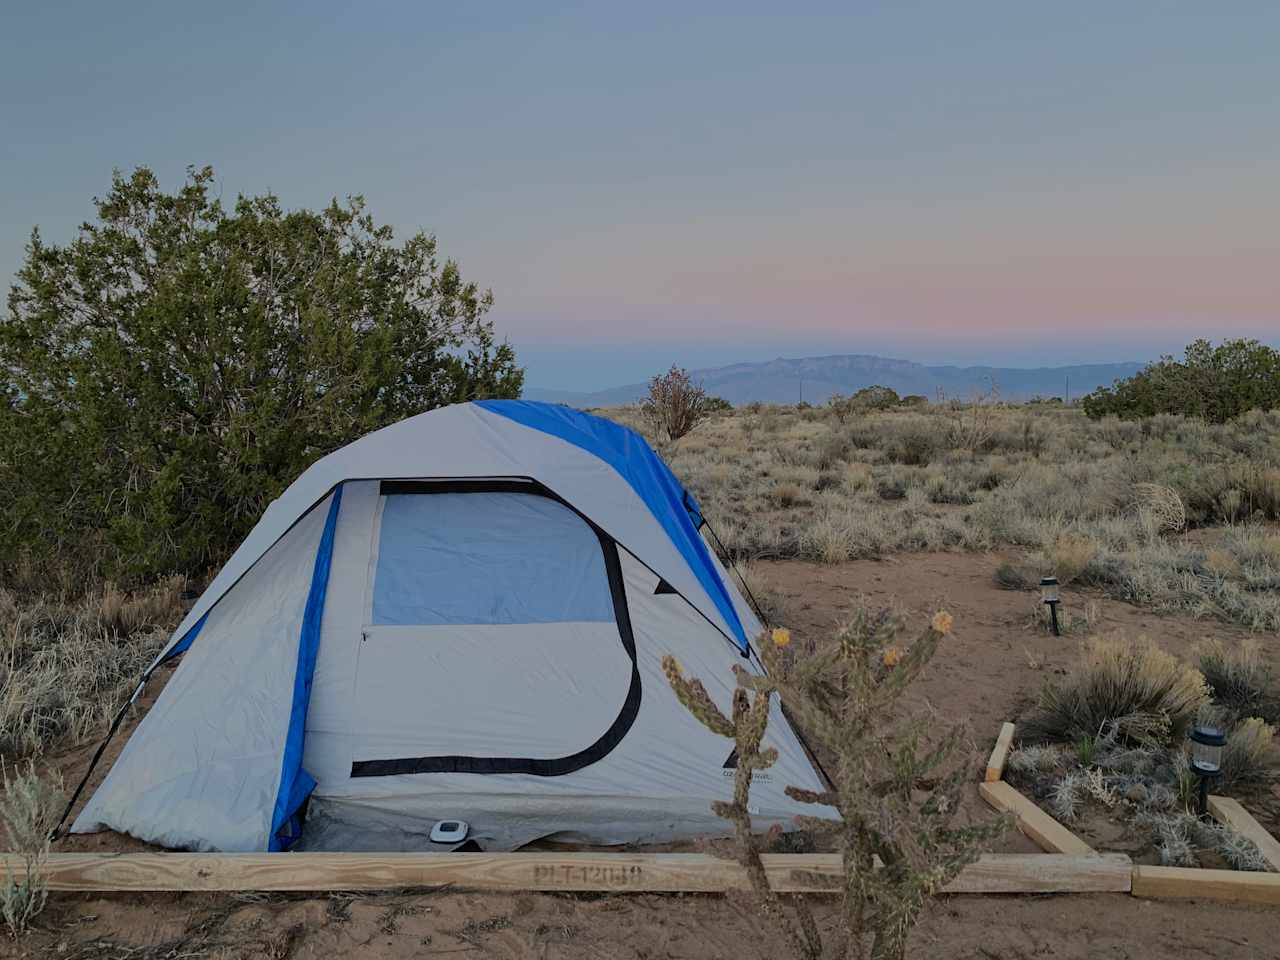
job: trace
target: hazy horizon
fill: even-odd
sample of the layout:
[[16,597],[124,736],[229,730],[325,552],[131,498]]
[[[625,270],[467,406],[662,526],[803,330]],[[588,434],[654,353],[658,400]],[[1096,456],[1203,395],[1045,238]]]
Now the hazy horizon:
[[[525,386],[542,390],[581,393],[591,393],[643,382],[675,363],[690,371],[709,370],[741,364],[765,363],[776,360],[791,361],[853,355],[869,355],[883,359],[916,363],[926,367],[991,367],[1007,369],[1047,369],[1094,365],[1148,363],[1157,358],[1122,357],[1096,360],[1007,363],[977,360],[970,362],[920,360],[915,358],[860,350],[773,353],[744,351],[730,359],[719,361],[717,351],[708,352],[706,362],[698,362],[701,351],[690,353],[694,360],[683,359],[678,349],[667,351],[647,347],[643,350],[617,358],[617,368],[622,375],[606,382],[600,369],[610,370],[607,352],[566,348],[563,354],[551,351],[540,356],[536,347]],[[562,369],[566,378],[590,383],[586,386],[564,386],[562,382],[545,379],[546,375]],[[592,360],[592,370],[584,378],[584,371],[574,369],[585,358]]]
[[855,8],[847,4],[613,7],[314,3],[303,9],[231,3],[208,8],[156,4],[11,7],[0,13],[0,278],[7,288],[33,225],[53,244],[69,241],[116,169],[151,166],[170,189],[189,165],[213,164],[223,197],[272,191],[293,209],[357,192],[402,237],[421,227],[438,235],[442,252],[497,297],[492,321],[516,347],[532,386],[591,390],[639,380],[675,361],[691,369],[786,356],[865,353],[932,364],[1026,366],[1151,360],[1196,338],[1255,337],[1280,346],[1280,195],[1273,187],[1280,149],[1273,99],[1280,86],[1280,6],[1266,5],[1136,7],[918,4]]

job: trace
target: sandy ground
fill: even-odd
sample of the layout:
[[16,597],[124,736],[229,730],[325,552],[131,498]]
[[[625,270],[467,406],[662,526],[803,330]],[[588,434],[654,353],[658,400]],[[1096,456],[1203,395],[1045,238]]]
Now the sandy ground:
[[[0,942],[0,956],[160,960],[164,958],[456,957],[543,958],[769,958],[786,956],[784,945],[741,898],[704,896],[500,895],[445,890],[421,893],[301,895],[55,895],[34,933],[18,943]],[[1041,685],[1071,665],[1081,641],[1073,637],[1055,638],[1033,626],[1034,595],[998,590],[990,579],[998,556],[933,554],[828,566],[790,562],[761,565],[797,638],[827,636],[858,593],[924,614],[945,607],[955,616],[955,629],[910,696],[947,716],[969,718],[976,739],[985,749],[1004,720],[1026,716]],[[1280,909],[1210,903],[1145,901],[1119,895],[940,898],[933,906],[912,939],[914,956],[935,958],[1132,958],[1201,957],[1280,958]],[[1184,657],[1202,637],[1240,638],[1244,631],[1209,622],[1157,616],[1124,604],[1065,591],[1066,605],[1098,604],[1097,630],[1147,635]],[[1250,796],[1245,803],[1271,830],[1280,825],[1280,790]],[[113,834],[60,842],[62,850],[124,850],[142,846]],[[87,764],[91,746],[53,758],[71,783]],[[1091,836],[1096,845],[1147,856],[1125,836]],[[994,849],[1031,853],[1035,848],[1015,831]],[[965,811],[972,818],[989,815],[974,790]],[[831,905],[814,900],[824,928],[835,922]]]

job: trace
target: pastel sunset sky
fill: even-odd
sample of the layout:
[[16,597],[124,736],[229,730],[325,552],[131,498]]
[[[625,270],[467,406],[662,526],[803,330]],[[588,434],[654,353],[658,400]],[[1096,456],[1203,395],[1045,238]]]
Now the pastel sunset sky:
[[498,300],[491,319],[519,350],[532,385],[586,390],[638,380],[674,361],[689,367],[812,353],[875,353],[934,363],[1048,364],[1153,358],[1198,337],[1252,336],[1280,345],[1280,4],[1273,3],[895,3],[81,3],[6,4],[0,19],[0,281],[13,275],[33,224],[55,243],[69,239],[116,168],[147,164],[174,187],[188,164],[214,164],[225,196],[273,191],[291,208],[363,192],[374,215],[405,233],[424,227]]

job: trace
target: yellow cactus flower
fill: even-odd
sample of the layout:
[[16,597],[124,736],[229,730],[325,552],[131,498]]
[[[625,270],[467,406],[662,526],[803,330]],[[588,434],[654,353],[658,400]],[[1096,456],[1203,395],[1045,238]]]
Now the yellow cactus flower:
[[897,647],[889,647],[884,650],[882,654],[882,662],[885,667],[891,668],[897,665],[901,659],[902,653]]
[[953,623],[953,619],[952,615],[945,611],[940,611],[933,616],[932,625],[933,630],[942,635],[946,635],[950,630]]
[[772,638],[774,645],[780,648],[788,646],[791,641],[791,635],[788,629],[779,627],[772,630]]

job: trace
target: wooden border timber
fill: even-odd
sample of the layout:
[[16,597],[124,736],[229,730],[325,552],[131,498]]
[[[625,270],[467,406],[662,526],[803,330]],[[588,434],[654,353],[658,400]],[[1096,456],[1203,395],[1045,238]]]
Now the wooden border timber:
[[1274,871],[1280,871],[1280,843],[1237,801],[1232,798],[1214,795],[1208,798],[1208,811],[1214,818],[1230,827],[1253,842]]
[[1002,726],[986,769],[985,782],[997,782],[1002,780],[1005,765],[1012,743],[1015,727],[1014,723],[1004,722]]
[[986,802],[1001,812],[1011,812],[1016,815],[1018,829],[1046,852],[1082,856],[1095,855],[1096,851],[1026,797],[1006,782],[979,782],[979,793]]
[[[449,885],[478,890],[717,893],[749,886],[744,869],[735,862],[699,854],[596,853],[397,853],[385,854],[326,853],[261,854],[148,853],[114,854],[52,854],[41,870],[52,891],[309,891],[386,889]],[[1084,857],[1037,854],[1005,855],[989,854],[966,868],[944,892],[959,894],[1103,892],[1128,892],[1132,882],[1132,862],[1123,854]],[[820,878],[842,876],[838,854],[776,854],[763,856],[767,871],[778,892],[833,892]],[[18,857],[0,853],[0,870],[22,866]]]
[[1210,899],[1235,902],[1280,905],[1280,874],[1230,870],[1133,865],[1132,892],[1134,896],[1152,898]]

